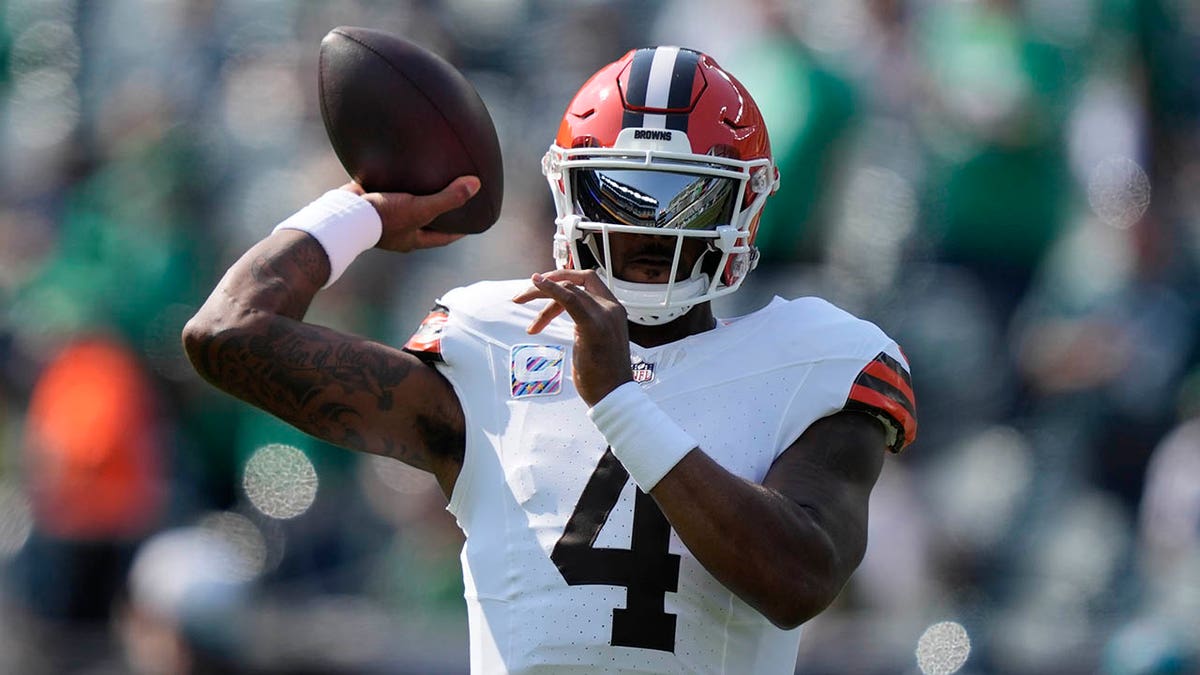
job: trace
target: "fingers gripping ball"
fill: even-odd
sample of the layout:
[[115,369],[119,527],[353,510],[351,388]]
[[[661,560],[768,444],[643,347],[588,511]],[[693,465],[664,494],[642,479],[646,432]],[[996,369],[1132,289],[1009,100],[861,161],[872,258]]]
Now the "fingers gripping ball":
[[491,117],[474,87],[458,70],[436,55],[408,41],[385,32],[355,27],[338,27],[326,35],[321,44],[319,58],[319,99],[324,122],[333,149],[352,178],[370,192],[403,192],[424,196],[438,192],[460,175],[475,175],[481,180],[480,192],[463,206],[436,217],[428,228],[451,233],[479,233],[489,228],[499,216],[503,193],[503,169],[499,142]]

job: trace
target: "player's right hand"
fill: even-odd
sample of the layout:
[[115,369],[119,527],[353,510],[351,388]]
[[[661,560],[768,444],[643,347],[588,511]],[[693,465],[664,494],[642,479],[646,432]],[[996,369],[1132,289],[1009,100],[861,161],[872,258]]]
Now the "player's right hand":
[[566,312],[576,324],[572,376],[577,392],[589,406],[593,406],[614,389],[631,380],[627,311],[593,270],[570,270],[560,269],[532,276],[532,286],[512,299],[521,305],[536,298],[546,298],[552,301],[541,310],[527,329],[528,334],[538,334],[557,316]]
[[429,195],[419,196],[406,193],[366,193],[361,186],[354,182],[347,183],[340,188],[358,194],[374,206],[382,221],[382,235],[375,247],[391,251],[406,252],[414,250],[444,246],[462,238],[465,234],[440,232],[424,228],[437,216],[462,206],[479,191],[480,180],[474,176],[463,176],[456,179],[440,192]]

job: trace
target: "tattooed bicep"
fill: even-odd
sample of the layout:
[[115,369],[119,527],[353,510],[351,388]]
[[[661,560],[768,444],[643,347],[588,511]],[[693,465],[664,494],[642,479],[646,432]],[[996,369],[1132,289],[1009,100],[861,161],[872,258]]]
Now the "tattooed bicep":
[[420,449],[427,448],[427,423],[416,424],[417,419],[437,421],[438,428],[461,428],[460,416],[427,394],[430,384],[437,388],[439,375],[427,371],[415,357],[370,341],[279,317],[272,317],[248,328],[217,337],[208,347],[205,362],[209,377],[230,393],[269,412],[307,432],[342,447],[388,455],[416,465],[423,464]]

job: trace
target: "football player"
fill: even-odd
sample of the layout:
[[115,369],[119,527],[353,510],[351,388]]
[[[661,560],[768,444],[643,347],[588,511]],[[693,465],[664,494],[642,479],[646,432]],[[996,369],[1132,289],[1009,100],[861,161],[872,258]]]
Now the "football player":
[[217,386],[332,444],[392,457],[434,473],[466,538],[462,556],[474,672],[792,673],[802,624],[829,606],[865,555],[868,499],[887,451],[899,452],[916,437],[915,404],[905,356],[883,331],[819,299],[776,300],[746,317],[715,318],[710,300],[736,291],[756,263],[755,233],[762,206],[779,184],[763,119],[748,91],[709,56],[685,48],[636,49],[592,76],[569,105],[543,165],[556,204],[555,269],[526,280],[480,283],[446,292],[402,350],[301,321],[315,293],[335,280],[360,251],[375,246],[399,252],[447,244],[458,237],[421,229],[437,214],[459,207],[479,188],[477,179],[463,176],[435,195],[365,194],[353,184],[328,193],[283,223],[235,263],[183,333],[188,354],[200,373]]

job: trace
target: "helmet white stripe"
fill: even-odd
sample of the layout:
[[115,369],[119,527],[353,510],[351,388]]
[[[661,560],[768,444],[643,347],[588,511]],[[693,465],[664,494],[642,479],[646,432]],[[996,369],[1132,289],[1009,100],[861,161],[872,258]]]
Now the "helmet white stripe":
[[660,129],[665,129],[666,125],[667,115],[663,114],[657,114],[647,113],[643,115],[643,119],[641,125],[642,128]]
[[655,50],[649,76],[645,107],[653,109],[668,109],[669,98],[676,60],[679,54],[679,47],[661,47]]

